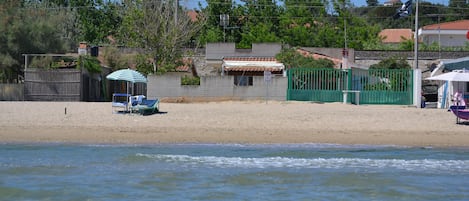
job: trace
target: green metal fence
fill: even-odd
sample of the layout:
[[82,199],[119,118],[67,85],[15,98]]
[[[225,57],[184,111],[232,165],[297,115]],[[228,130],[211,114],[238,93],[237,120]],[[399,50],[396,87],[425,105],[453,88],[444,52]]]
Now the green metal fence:
[[[343,102],[343,90],[361,91],[359,93],[360,104],[386,104],[411,105],[413,98],[413,71],[409,69],[383,69],[377,70],[349,69],[345,70],[337,69],[294,68],[288,70],[288,79],[287,100],[328,102]],[[348,94],[346,102],[354,102],[356,93]]]

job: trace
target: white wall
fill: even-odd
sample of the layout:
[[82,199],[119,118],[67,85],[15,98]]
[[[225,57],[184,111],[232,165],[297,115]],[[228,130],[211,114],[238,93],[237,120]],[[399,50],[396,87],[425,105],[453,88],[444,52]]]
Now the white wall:
[[212,99],[220,98],[238,100],[264,100],[268,94],[270,100],[286,100],[287,82],[288,78],[280,76],[273,77],[269,83],[265,82],[263,76],[253,76],[253,86],[234,86],[234,77],[230,76],[207,76],[201,77],[200,85],[190,85],[192,86],[181,85],[181,76],[173,75],[167,75],[159,76],[157,75],[147,76],[148,81],[147,86],[147,97],[151,99],[158,98],[176,98],[180,97],[191,98],[201,98]]

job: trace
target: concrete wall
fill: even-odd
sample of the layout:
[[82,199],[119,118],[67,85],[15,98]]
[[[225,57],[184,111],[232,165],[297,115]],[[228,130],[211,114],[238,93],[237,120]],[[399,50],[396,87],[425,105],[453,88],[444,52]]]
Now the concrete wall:
[[423,42],[428,45],[432,45],[430,44],[434,43],[438,44],[439,42],[441,46],[444,47],[464,47],[466,44],[467,39],[466,38],[465,34],[459,35],[450,35],[442,34],[440,35],[437,34],[433,35],[427,35],[424,37],[423,38]]
[[[407,62],[414,68],[414,51],[354,51],[355,63],[367,66],[370,66],[378,63],[384,59],[394,56],[400,58],[407,58]],[[465,51],[460,51],[456,52],[450,51],[418,51],[418,65],[419,69],[422,69],[422,72],[427,72],[428,68],[433,64],[437,63],[441,59],[455,59],[468,56],[469,52]]]
[[165,75],[161,76],[157,75],[152,75],[147,77],[148,81],[147,86],[147,96],[149,99],[160,98],[179,98],[207,100],[219,100],[223,99],[228,100],[263,100],[268,96],[268,100],[286,100],[287,82],[288,78],[279,76],[272,78],[268,86],[263,76],[253,77],[253,86],[234,86],[234,77],[230,76],[208,76],[200,78],[200,85],[190,86],[185,86],[181,85],[181,77],[174,75]]
[[[414,56],[414,51],[378,51],[372,50],[374,51],[354,51],[355,60],[381,60],[393,56],[404,57],[410,59],[408,60],[413,60]],[[419,51],[418,54],[419,60],[427,60],[450,59],[454,59],[463,57],[467,57],[469,55],[469,51]]]
[[0,100],[3,101],[23,101],[24,99],[24,84],[0,84]]
[[273,57],[280,52],[282,48],[281,44],[277,43],[266,43],[252,44],[252,49],[236,49],[235,43],[206,43],[206,60],[221,60],[225,57],[246,57],[250,56],[255,57]]

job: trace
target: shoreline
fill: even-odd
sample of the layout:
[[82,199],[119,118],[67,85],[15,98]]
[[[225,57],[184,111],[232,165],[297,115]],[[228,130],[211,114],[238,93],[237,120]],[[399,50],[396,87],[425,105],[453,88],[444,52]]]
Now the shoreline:
[[145,116],[134,114],[113,114],[110,102],[0,102],[0,143],[42,143],[131,145],[136,144],[297,144],[316,144],[400,146],[413,147],[436,147],[465,148],[469,147],[469,125],[456,125],[454,114],[442,109],[421,109],[408,106],[378,105],[346,105],[339,103],[320,103],[285,101],[228,101],[224,102],[190,103],[160,103],[160,110],[165,113]]
[[254,147],[258,146],[275,147],[289,147],[293,148],[297,147],[316,148],[327,148],[348,149],[346,148],[355,149],[362,148],[369,149],[378,148],[376,149],[385,148],[408,149],[429,149],[452,150],[469,150],[469,146],[414,146],[404,145],[382,144],[345,144],[323,143],[191,143],[187,142],[183,143],[170,143],[166,142],[158,143],[94,143],[72,142],[56,142],[52,141],[42,142],[34,142],[30,141],[26,142],[6,142],[0,141],[0,146],[10,146],[8,145],[17,146],[15,145],[24,146],[77,146],[116,147],[135,147],[180,146],[225,146],[248,147],[252,146]]

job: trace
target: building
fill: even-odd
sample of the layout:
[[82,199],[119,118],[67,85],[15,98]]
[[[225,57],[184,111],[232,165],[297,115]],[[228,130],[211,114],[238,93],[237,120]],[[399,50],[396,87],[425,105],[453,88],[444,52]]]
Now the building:
[[223,59],[221,75],[228,75],[235,76],[234,80],[234,84],[238,86],[251,86],[253,83],[253,76],[285,76],[285,68],[284,64],[279,62],[273,57],[227,57]]
[[465,46],[469,41],[467,37],[469,30],[469,20],[459,20],[457,21],[447,22],[435,24],[424,26],[418,30],[418,34],[421,41],[426,44],[429,45],[436,43],[443,47],[458,47]]
[[411,29],[384,29],[379,33],[379,37],[382,39],[382,43],[389,44],[397,44],[407,40],[412,40],[413,36],[413,33]]
[[384,2],[384,4],[382,5],[387,6],[393,6],[397,4],[401,4],[402,3],[401,0],[391,0]]

